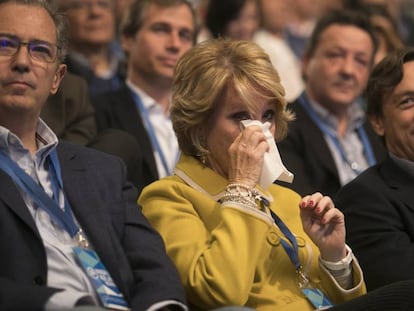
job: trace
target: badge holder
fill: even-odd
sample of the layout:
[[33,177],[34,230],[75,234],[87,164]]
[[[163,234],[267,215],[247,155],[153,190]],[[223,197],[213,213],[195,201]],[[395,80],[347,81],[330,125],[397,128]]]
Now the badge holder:
[[75,254],[84,271],[88,276],[98,295],[103,306],[106,308],[114,310],[130,310],[126,301],[99,257],[94,250],[88,248],[88,244],[82,233],[79,231],[76,237],[79,246],[73,248]]
[[304,273],[301,267],[297,270],[299,281],[299,286],[302,292],[309,302],[314,306],[315,310],[326,310],[332,307],[333,305],[331,301],[328,298],[321,290],[317,288],[312,286],[310,281],[308,277]]

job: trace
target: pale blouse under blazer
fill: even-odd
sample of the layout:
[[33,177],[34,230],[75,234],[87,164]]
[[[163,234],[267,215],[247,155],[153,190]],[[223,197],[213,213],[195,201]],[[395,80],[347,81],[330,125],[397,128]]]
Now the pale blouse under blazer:
[[[189,303],[201,309],[208,309],[229,305],[247,306],[260,311],[310,310],[314,309],[303,295],[298,285],[297,272],[279,241],[285,237],[269,215],[258,210],[228,206],[222,207],[218,201],[229,182],[194,158],[183,155],[176,167],[175,175],[157,181],[146,187],[138,200],[145,215],[162,236],[165,242],[168,254],[176,266],[186,290]],[[299,213],[299,195],[291,190],[277,185],[271,185],[267,192],[260,191],[271,201],[270,207],[287,225],[298,239],[300,261],[313,282],[325,292],[336,303],[352,299],[366,292],[361,270],[356,260],[353,261],[353,274],[354,288],[347,290],[342,289],[328,272],[319,263],[319,251],[303,230]]]

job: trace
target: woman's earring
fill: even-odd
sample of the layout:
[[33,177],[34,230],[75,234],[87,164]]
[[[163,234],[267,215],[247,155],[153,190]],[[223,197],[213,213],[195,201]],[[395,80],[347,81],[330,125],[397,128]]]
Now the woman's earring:
[[205,166],[206,164],[207,159],[206,158],[206,153],[203,152],[198,155],[200,156],[198,156],[202,164]]
[[206,147],[206,140],[204,136],[205,135],[202,135],[199,140],[200,145],[202,150],[199,150],[198,155],[198,157],[201,163],[205,166],[207,162],[207,156],[208,152]]

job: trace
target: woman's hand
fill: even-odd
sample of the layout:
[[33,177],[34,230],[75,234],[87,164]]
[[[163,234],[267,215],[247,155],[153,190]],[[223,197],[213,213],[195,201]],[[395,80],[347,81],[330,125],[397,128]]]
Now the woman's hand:
[[229,156],[229,163],[228,178],[231,183],[239,183],[244,184],[253,188],[259,182],[265,153],[270,149],[262,129],[258,126],[250,126],[245,128],[230,146],[228,150]]
[[343,213],[336,208],[330,197],[324,196],[320,193],[314,193],[314,194],[303,197],[300,203],[300,213],[304,230],[318,247],[320,251],[322,259],[329,261],[335,262],[345,258],[346,254],[345,241],[345,223]]

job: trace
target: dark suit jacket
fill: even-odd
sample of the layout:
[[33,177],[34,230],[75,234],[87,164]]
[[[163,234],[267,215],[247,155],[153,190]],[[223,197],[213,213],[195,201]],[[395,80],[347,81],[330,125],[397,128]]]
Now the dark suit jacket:
[[[177,271],[166,254],[162,240],[145,219],[136,203],[138,191],[125,181],[125,169],[123,163],[117,158],[85,147],[59,142],[58,153],[60,161],[65,192],[76,217],[91,243],[116,283],[125,296],[134,311],[142,311],[157,302],[171,299],[184,302],[184,292]],[[0,257],[0,310],[41,310],[48,298],[59,289],[48,287],[46,283],[47,277],[47,266],[45,250],[34,221],[30,213],[12,180],[0,169],[0,246],[2,253]]]
[[85,145],[91,141],[97,135],[96,123],[94,115],[94,110],[89,98],[87,82],[84,79],[68,72],[63,79],[57,93],[53,95],[50,95],[41,113],[41,117],[56,134],[59,138],[80,144]]
[[[287,107],[296,114],[296,119],[289,124],[287,137],[277,144],[283,162],[288,170],[294,174],[294,179],[292,184],[279,182],[302,195],[312,194],[317,191],[321,192],[325,195],[334,196],[341,186],[334,159],[326,142],[323,133],[308,115],[305,110],[297,100]],[[367,121],[364,126],[375,156],[378,161],[383,159],[386,153],[382,143]]]
[[335,199],[336,206],[344,212],[347,232],[347,242],[351,247],[358,258],[364,272],[364,277],[369,290],[400,280],[414,279],[414,178],[408,174],[389,157],[385,161],[368,169],[340,190]]
[[159,178],[151,142],[143,121],[136,106],[135,102],[129,90],[125,85],[120,90],[107,93],[101,96],[96,97],[91,100],[95,108],[98,131],[109,128],[114,128],[126,131],[135,137],[140,147],[139,151],[143,160],[141,170],[142,185],[144,186],[158,179]]

